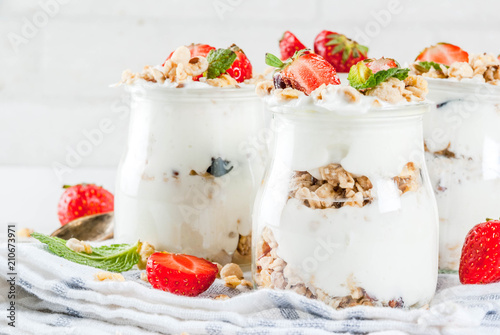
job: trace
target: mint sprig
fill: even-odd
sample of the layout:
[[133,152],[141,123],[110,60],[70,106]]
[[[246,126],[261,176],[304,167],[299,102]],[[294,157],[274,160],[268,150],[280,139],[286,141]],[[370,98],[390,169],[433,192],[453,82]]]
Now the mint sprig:
[[358,90],[362,90],[372,88],[387,80],[392,77],[402,80],[406,79],[410,70],[409,68],[391,68],[387,70],[381,70],[373,74],[371,70],[363,63],[359,62],[356,66],[352,66],[349,73],[348,78],[350,85],[354,88]]
[[270,53],[266,53],[265,56],[265,63],[270,66],[273,67],[280,69],[284,67],[285,63],[282,61],[276,56]]
[[128,244],[113,244],[108,246],[104,246],[92,248],[92,253],[88,254],[83,252],[76,252],[66,246],[66,240],[57,237],[53,237],[34,232],[30,235],[43,243],[47,244],[49,250],[58,256],[70,261],[80,264],[89,266],[108,271],[117,272],[123,272],[131,269],[139,261],[140,257],[137,251],[140,243],[140,241],[132,245]]
[[421,72],[426,72],[430,71],[431,68],[433,68],[437,71],[442,71],[441,65],[444,65],[447,69],[448,67],[448,66],[434,62],[430,61],[422,61],[414,64],[415,68]]
[[235,52],[229,49],[219,49],[215,50],[211,50],[207,56],[207,60],[209,64],[206,73],[206,77],[209,79],[213,79],[218,77],[222,74],[226,72],[232,65],[237,56]]

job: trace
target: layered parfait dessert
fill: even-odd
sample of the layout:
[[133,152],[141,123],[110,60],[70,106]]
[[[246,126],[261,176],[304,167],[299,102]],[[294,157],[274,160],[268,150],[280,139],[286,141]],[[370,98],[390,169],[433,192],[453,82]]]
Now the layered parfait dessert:
[[424,135],[428,168],[438,205],[440,218],[440,268],[444,270],[458,270],[461,251],[467,232],[478,222],[482,222],[486,216],[493,218],[500,218],[500,135],[498,131],[500,124],[500,61],[496,56],[489,54],[470,55],[456,45],[441,43],[425,49],[411,66],[413,74],[425,77],[430,85],[428,98],[434,102],[434,108],[424,119]]
[[257,287],[291,290],[311,298],[318,299],[336,308],[360,305],[402,307],[420,306],[428,303],[434,294],[437,278],[438,244],[437,209],[425,166],[422,132],[422,114],[429,109],[425,99],[428,83],[421,77],[413,76],[391,59],[364,60],[352,67],[349,74],[350,86],[341,86],[334,68],[319,55],[301,51],[284,62],[271,55],[267,55],[267,63],[278,68],[273,80],[257,84],[257,90],[265,99],[273,112],[275,139],[270,162],[254,207],[254,247],[253,276]]
[[245,54],[236,45],[226,49],[216,49],[208,45],[198,44],[178,47],[162,65],[145,67],[141,73],[123,72],[122,83],[131,94],[131,119],[126,149],[118,171],[115,206],[116,221],[115,238],[121,241],[147,240],[159,249],[194,255],[224,264],[230,262],[251,263],[251,214],[253,201],[263,173],[266,153],[266,143],[261,141],[265,125],[265,118],[262,103],[255,93],[255,84],[262,78],[252,75],[252,66]]

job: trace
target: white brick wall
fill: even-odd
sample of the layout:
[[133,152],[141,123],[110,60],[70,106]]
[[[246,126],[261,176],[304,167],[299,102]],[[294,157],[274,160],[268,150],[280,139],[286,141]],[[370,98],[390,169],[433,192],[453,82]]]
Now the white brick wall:
[[[394,57],[402,63],[412,60],[424,46],[441,41],[456,43],[471,52],[500,52],[500,2],[496,0],[423,0],[419,1],[389,0],[356,1],[310,0],[120,0],[0,0],[0,167],[3,174],[0,187],[0,203],[17,203],[23,201],[22,193],[11,193],[20,190],[35,192],[30,199],[51,198],[29,216],[18,206],[10,206],[4,220],[17,220],[22,225],[33,225],[37,222],[45,222],[46,227],[53,227],[55,216],[47,207],[55,204],[61,182],[89,181],[81,171],[91,171],[92,178],[99,179],[99,171],[103,171],[100,184],[113,188],[113,170],[118,162],[126,133],[126,121],[117,117],[116,110],[120,106],[121,90],[107,87],[118,80],[123,69],[139,70],[143,65],[160,63],[176,46],[193,42],[204,42],[223,47],[235,42],[243,48],[257,69],[263,69],[264,52],[278,53],[277,42],[284,30],[290,29],[307,45],[311,47],[316,34],[325,28],[356,37],[361,32],[368,38],[372,56]],[[63,162],[67,153],[67,146],[74,147],[85,137],[82,131],[97,128],[102,118],[110,118],[116,127],[82,162],[74,172],[59,180],[51,174],[50,166],[54,161]],[[9,33],[21,34],[23,27],[35,19],[42,26],[15,52],[9,40]],[[51,10],[51,17],[44,21],[41,4]],[[36,178],[43,178],[45,183],[37,183]],[[397,9],[388,16],[390,7]]]

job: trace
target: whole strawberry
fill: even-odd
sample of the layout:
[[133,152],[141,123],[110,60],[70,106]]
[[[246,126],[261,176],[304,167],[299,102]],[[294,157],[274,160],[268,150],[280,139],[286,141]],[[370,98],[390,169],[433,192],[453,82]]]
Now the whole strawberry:
[[500,220],[491,220],[479,224],[473,227],[467,235],[462,250],[459,269],[459,276],[461,284],[483,284],[496,282],[500,282]]
[[242,82],[247,79],[252,79],[252,66],[249,60],[243,51],[236,45],[232,44],[229,49],[236,53],[236,58],[230,68],[226,70],[226,73],[232,77],[238,82]]
[[114,210],[114,198],[113,194],[101,187],[93,184],[80,184],[73,186],[64,186],[65,190],[60,199],[58,205],[58,215],[60,223],[64,225],[71,221],[81,217],[90,215],[110,212]]
[[174,294],[188,296],[196,296],[207,290],[215,280],[218,270],[218,266],[204,259],[193,256],[181,254],[175,254],[164,252],[157,252],[149,256],[146,269],[149,281],[154,288],[169,292]]
[[342,73],[348,73],[352,65],[354,65],[360,61],[367,58],[368,47],[361,45],[354,41],[348,38],[344,35],[329,31],[324,30],[317,35],[314,42],[314,52],[323,57],[331,64],[335,67],[336,71]]
[[467,52],[463,50],[458,46],[447,43],[440,43],[426,48],[417,56],[416,61],[426,61],[438,63],[448,66],[455,62],[468,62],[469,58]]
[[307,49],[296,52],[294,56],[283,63],[278,57],[271,54],[266,54],[266,64],[277,68],[277,71],[274,75],[274,85],[276,89],[290,87],[301,91],[308,95],[313,91],[323,84],[328,85],[339,85],[340,81],[336,73],[335,68],[322,57],[316,54],[309,53]]
[[285,32],[279,42],[280,51],[281,55],[281,60],[285,60],[293,56],[296,52],[307,48],[300,42],[296,36],[289,31],[285,31]]

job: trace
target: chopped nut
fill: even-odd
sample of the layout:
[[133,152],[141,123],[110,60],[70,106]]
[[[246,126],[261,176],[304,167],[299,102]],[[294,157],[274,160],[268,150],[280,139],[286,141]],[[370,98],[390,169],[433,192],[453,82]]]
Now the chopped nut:
[[71,238],[66,242],[66,246],[70,249],[76,252],[84,252],[88,254],[92,254],[92,250],[91,246],[87,243],[74,238]]
[[386,81],[381,83],[375,87],[367,90],[365,95],[369,96],[373,96],[377,97],[382,100],[391,103],[395,103],[399,102],[404,99],[402,93],[405,87],[404,82],[393,77]]
[[235,79],[230,76],[226,74],[224,74],[219,77],[214,79],[207,79],[207,84],[217,87],[227,87],[231,86],[236,87],[238,83]]
[[171,57],[172,62],[178,64],[176,65],[184,64],[184,65],[188,63],[191,57],[191,54],[189,49],[185,46],[179,46],[173,53]]
[[235,276],[240,279],[244,279],[243,273],[239,265],[238,265],[234,263],[231,263],[227,264],[222,268],[220,272],[220,276],[225,279],[226,277]]
[[298,99],[301,94],[304,94],[300,91],[292,88],[287,87],[289,88],[282,89],[278,89],[274,90],[274,94],[277,98],[281,100],[285,100]]
[[256,87],[256,93],[257,95],[262,97],[265,96],[270,95],[272,90],[274,89],[274,85],[272,81],[270,80],[265,80],[267,81],[262,81],[257,84]]
[[225,286],[232,288],[236,288],[237,286],[241,284],[241,279],[237,278],[239,277],[235,275],[230,275],[232,276],[223,277],[223,278],[225,282]]
[[253,287],[253,283],[247,280],[242,280],[240,284],[240,285],[248,288],[253,289],[254,285]]
[[216,296],[215,295],[214,300],[226,300],[230,299],[230,297],[224,294],[220,294]]
[[342,86],[339,88],[342,93],[343,93],[344,97],[345,100],[350,103],[354,103],[358,102],[361,98],[362,94],[351,86]]
[[472,78],[474,74],[473,68],[466,62],[453,62],[448,69],[448,75],[449,77],[456,78],[460,80],[464,78]]
[[408,162],[404,167],[400,175],[393,178],[402,194],[411,191],[416,191],[419,187],[419,171],[415,167],[413,162]]
[[175,78],[177,82],[181,83],[187,79],[188,78],[188,74],[186,70],[186,65],[182,63],[178,64],[177,65],[175,74]]
[[19,238],[27,238],[31,236],[31,232],[32,234],[34,231],[34,230],[27,228],[22,228],[16,232],[16,236]]
[[149,282],[147,273],[145,272],[141,272],[140,275],[140,279],[146,282]]
[[209,66],[207,59],[204,57],[194,57],[189,60],[189,61],[186,67],[186,70],[187,74],[194,77],[203,74],[208,68],[208,64]]
[[240,255],[245,256],[250,255],[251,251],[251,233],[250,235],[244,236],[243,235],[239,235],[239,239],[237,249]]
[[102,271],[94,274],[94,280],[99,281],[107,281],[105,280],[114,281],[119,281],[121,282],[125,281],[125,280],[122,274],[119,273],[115,273]]
[[121,83],[132,84],[136,79],[136,74],[132,73],[131,70],[128,69],[122,72]]
[[155,247],[147,242],[143,242],[139,244],[138,250],[137,252],[139,253],[140,259],[137,265],[140,270],[145,269],[147,264],[148,259],[155,251]]

